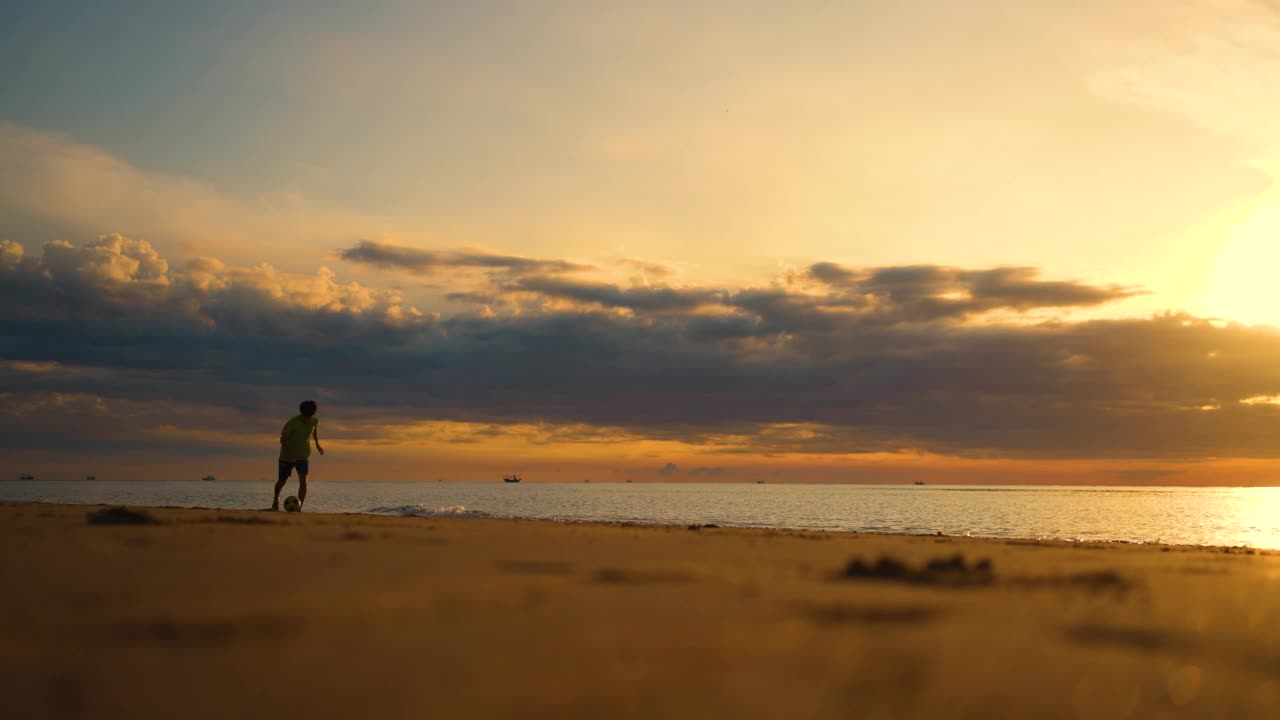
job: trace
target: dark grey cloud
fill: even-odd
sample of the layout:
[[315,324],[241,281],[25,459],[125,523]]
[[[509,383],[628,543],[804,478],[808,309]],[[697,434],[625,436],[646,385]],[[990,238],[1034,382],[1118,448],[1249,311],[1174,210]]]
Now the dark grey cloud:
[[[23,256],[8,243],[0,252],[0,446],[65,442],[34,427],[66,427],[95,402],[144,418],[174,407],[210,409],[173,418],[183,427],[226,422],[229,416],[272,417],[306,395],[365,425],[431,418],[492,424],[541,422],[622,429],[634,436],[710,443],[744,452],[870,452],[908,449],[979,456],[1173,459],[1280,455],[1280,406],[1248,399],[1280,395],[1280,334],[1274,328],[1224,325],[1182,314],[1077,322],[975,322],[972,314],[909,311],[936,289],[961,284],[988,309],[1089,305],[1099,296],[1124,297],[1130,290],[1041,281],[1027,271],[906,267],[848,271],[851,280],[827,265],[820,287],[746,289],[682,288],[666,294],[582,283],[548,283],[541,275],[520,279],[521,291],[575,299],[580,305],[495,316],[468,312],[444,319],[412,308],[394,293],[341,284],[328,275],[289,279],[264,268],[242,270],[203,260],[173,271],[146,245],[111,235],[81,248],[52,244],[39,256]],[[870,304],[848,288],[855,284],[876,296]]]
[[616,285],[573,280],[560,277],[532,276],[517,279],[503,288],[508,291],[519,291],[532,292],[548,297],[608,307],[625,308],[640,311],[686,311],[710,305],[723,303],[728,295],[722,291],[699,289],[681,289],[666,287],[643,287],[622,288]]
[[860,274],[851,269],[835,263],[827,262],[819,262],[811,265],[808,272],[811,276],[820,281],[835,286],[853,286],[860,280]]
[[1097,286],[1078,282],[1041,280],[1039,269],[1023,267],[1000,267],[977,271],[934,265],[904,266],[861,270],[825,262],[812,265],[806,273],[809,277],[856,300],[860,306],[880,315],[898,319],[928,321],[968,316],[998,310],[1021,311],[1050,308],[1069,308],[1092,307],[1143,293],[1139,289],[1117,285]]
[[338,251],[339,257],[350,262],[366,264],[389,269],[397,269],[420,274],[424,274],[459,268],[472,268],[484,270],[500,270],[515,273],[555,273],[588,270],[592,267],[563,260],[545,260],[472,251],[433,251],[377,242],[368,240],[360,240],[355,246]]

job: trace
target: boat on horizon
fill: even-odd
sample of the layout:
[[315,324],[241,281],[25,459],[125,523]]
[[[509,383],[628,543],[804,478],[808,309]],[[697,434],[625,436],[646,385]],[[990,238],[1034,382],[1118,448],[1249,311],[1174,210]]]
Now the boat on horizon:
[[518,483],[522,481],[519,475],[512,473],[514,474],[508,475],[503,477],[503,481],[506,483]]
[[87,475],[85,479],[89,481],[93,481],[96,480],[96,476],[91,474],[92,475]]
[[210,474],[203,477],[202,478],[203,481],[216,481],[216,477],[214,475]]
[[33,475],[24,473],[24,474],[19,475],[18,480],[34,480],[35,476]]
[[914,482],[914,485],[919,486],[921,486],[925,485],[925,481],[919,481],[919,480]]

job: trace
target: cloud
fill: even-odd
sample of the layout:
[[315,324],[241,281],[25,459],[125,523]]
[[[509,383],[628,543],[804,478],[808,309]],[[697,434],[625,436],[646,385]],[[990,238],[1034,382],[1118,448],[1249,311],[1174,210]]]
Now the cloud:
[[[296,386],[288,377],[307,361],[304,353],[322,350],[331,357],[320,362],[332,369],[355,360],[360,346],[396,347],[429,330],[433,320],[402,300],[399,293],[336,281],[333,272],[323,268],[313,275],[287,274],[265,264],[247,268],[227,266],[213,258],[194,259],[181,270],[172,270],[147,242],[109,234],[78,248],[62,242],[45,243],[42,255],[29,255],[5,251],[0,269],[0,302],[8,310],[0,320],[0,356],[9,361],[56,362],[69,366],[108,368],[116,373],[98,380],[87,390],[65,377],[42,380],[51,392],[106,392],[121,397],[182,395],[197,403],[204,390],[221,386],[232,394],[221,398],[235,404],[253,403],[255,385]],[[20,390],[34,386],[17,378],[6,389]]]
[[102,227],[118,228],[127,235],[146,238],[170,257],[219,253],[224,261],[253,262],[267,260],[281,264],[301,263],[313,267],[327,251],[354,236],[384,236],[395,231],[416,232],[412,229],[392,227],[385,218],[318,205],[299,194],[286,191],[244,198],[189,177],[142,169],[107,151],[54,134],[0,122],[0,198],[0,231],[13,240],[21,238],[32,250],[44,241],[67,237],[81,237],[99,232]]
[[[465,311],[446,318],[417,309],[395,292],[342,281],[331,270],[291,274],[268,265],[234,266],[207,257],[174,268],[145,241],[108,234],[82,246],[48,242],[40,254],[23,254],[14,243],[0,244],[0,396],[0,446],[27,446],[60,440],[37,433],[15,408],[37,407],[49,423],[73,424],[89,405],[121,409],[137,427],[155,427],[166,406],[209,409],[182,414],[183,437],[220,437],[230,416],[256,417],[307,395],[366,427],[449,421],[482,425],[563,428],[578,442],[616,442],[618,437],[698,444],[710,452],[754,454],[926,452],[984,457],[1175,459],[1279,455],[1280,408],[1256,398],[1280,396],[1280,330],[1210,321],[1179,313],[1082,322],[1014,320],[970,315],[986,310],[1076,306],[1124,296],[1130,289],[1041,280],[1032,270],[964,270],[926,266],[862,269],[819,263],[804,282],[755,288],[625,288],[569,282],[536,273],[494,282],[577,303],[533,305],[517,313]],[[923,312],[924,302],[958,290],[964,309]]]
[[728,296],[724,291],[705,289],[681,289],[666,287],[645,287],[623,288],[612,284],[578,281],[557,277],[536,276],[521,278],[502,287],[506,291],[518,291],[531,292],[550,298],[614,308],[624,308],[641,311],[687,311],[702,307],[723,303]]
[[807,273],[809,277],[858,300],[858,304],[892,312],[905,319],[925,320],[972,315],[998,309],[1020,311],[1048,308],[1091,307],[1144,294],[1140,289],[1116,285],[1096,286],[1077,282],[1040,280],[1040,270],[1024,267],[1001,267],[976,271],[933,265],[921,265],[857,270],[824,261],[810,266]]
[[[1092,307],[1146,293],[1140,289],[1117,285],[1097,286],[1079,282],[1043,280],[1035,268],[1003,267],[975,271],[934,265],[922,265],[874,268],[851,268],[828,262],[817,263],[790,278],[793,283],[818,283],[817,294],[784,287],[732,289],[690,286],[676,287],[646,283],[629,287],[565,276],[557,261],[536,261],[520,258],[518,276],[494,280],[488,289],[449,293],[450,301],[492,304],[532,295],[545,301],[561,301],[572,306],[624,309],[644,313],[691,313],[714,308],[754,315],[760,321],[793,329],[798,324],[830,326],[830,312],[871,322],[927,322],[959,319],[996,311],[1016,312]],[[429,267],[445,267],[443,258],[452,258],[453,254],[416,251],[430,261]],[[506,268],[506,258],[496,258],[489,265]],[[454,268],[479,264],[468,261],[455,261]]]
[[656,263],[637,258],[628,257],[618,261],[619,265],[636,271],[640,274],[637,276],[638,284],[647,285],[650,281],[661,280],[674,276],[677,272],[672,266],[662,263]]
[[657,471],[659,475],[666,476],[671,476],[676,474],[679,472],[678,467],[674,462],[669,462]]
[[[1124,101],[1145,105],[1181,115],[1214,133],[1245,140],[1245,160],[1262,166],[1274,176],[1280,157],[1280,150],[1272,129],[1280,118],[1280,108],[1271,99],[1269,91],[1280,81],[1280,62],[1275,51],[1280,47],[1279,8],[1276,3],[1257,0],[1219,0],[1170,13],[1182,21],[1162,31],[1155,26],[1144,44],[1130,44],[1119,63],[1097,73],[1090,84],[1098,94]],[[1134,9],[1133,13],[1148,16],[1147,12]]]
[[515,274],[532,273],[557,273],[587,270],[592,267],[563,260],[541,260],[514,256],[493,254],[476,251],[435,251],[407,247],[361,239],[355,246],[338,251],[339,257],[350,262],[372,265],[382,268],[403,270],[417,274],[425,274],[460,268],[505,271]]

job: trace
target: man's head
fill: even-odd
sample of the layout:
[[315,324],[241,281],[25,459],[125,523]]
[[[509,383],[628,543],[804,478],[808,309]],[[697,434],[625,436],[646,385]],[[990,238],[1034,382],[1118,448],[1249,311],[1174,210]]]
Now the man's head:
[[310,400],[306,400],[299,405],[299,410],[302,415],[309,417],[314,416],[317,411],[317,405],[315,401]]

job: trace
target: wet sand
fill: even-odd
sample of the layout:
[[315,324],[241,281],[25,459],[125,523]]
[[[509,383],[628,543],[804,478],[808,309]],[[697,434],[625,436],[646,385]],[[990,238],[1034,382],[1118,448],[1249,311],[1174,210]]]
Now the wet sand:
[[525,521],[409,518],[168,509],[101,515],[103,506],[0,504],[0,704],[12,718],[451,717],[660,718],[1273,718],[1280,717],[1280,554],[1245,550],[672,527],[629,527]]

